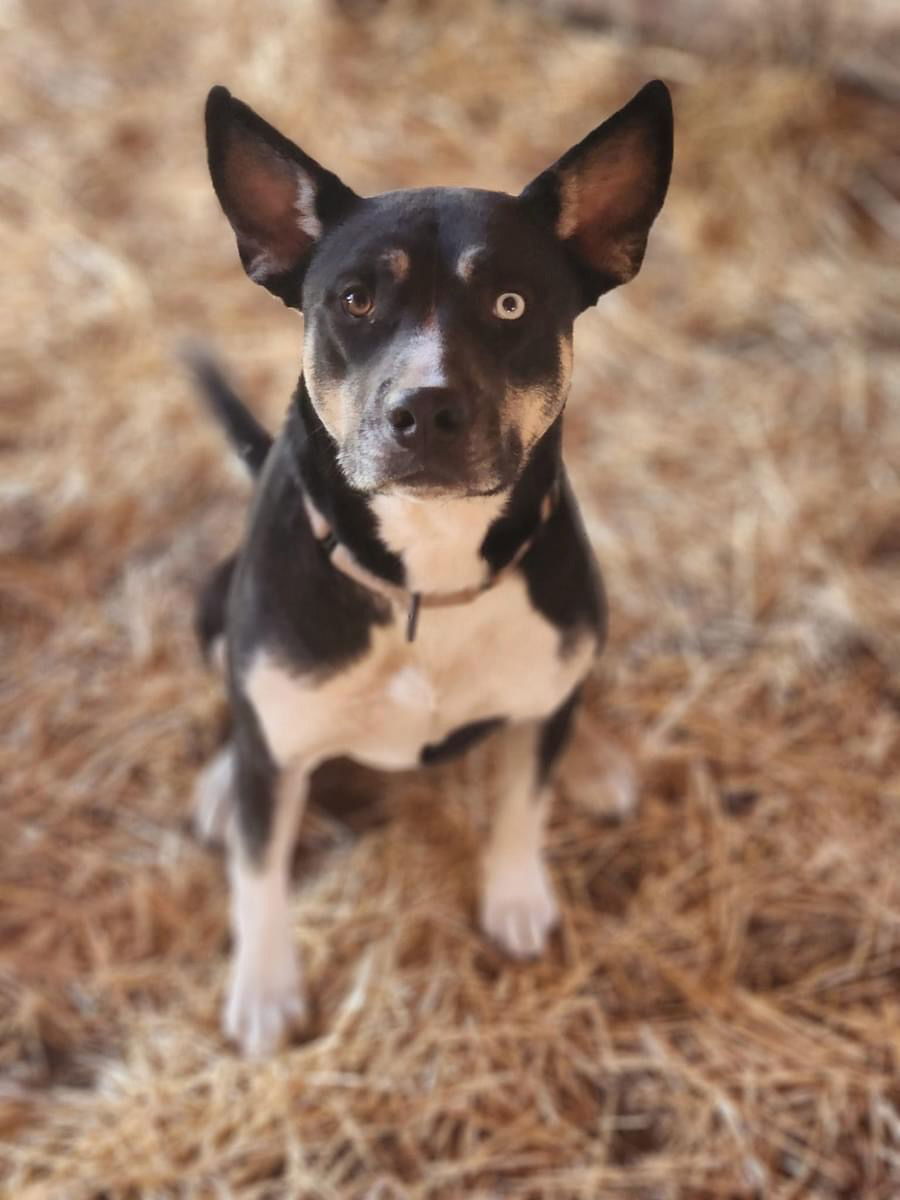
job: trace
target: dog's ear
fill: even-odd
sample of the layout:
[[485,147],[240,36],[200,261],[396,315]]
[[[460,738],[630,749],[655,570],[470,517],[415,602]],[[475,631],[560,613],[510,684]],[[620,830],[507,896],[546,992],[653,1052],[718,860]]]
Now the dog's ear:
[[669,90],[658,80],[647,84],[629,103],[583,139],[525,188],[520,197],[540,220],[551,223],[573,261],[584,288],[585,306],[593,304],[603,293],[635,277],[643,259],[650,228],[662,205],[668,186],[673,156],[673,116]]
[[360,199],[334,175],[328,172],[242,102],[232,97],[226,88],[217,86],[210,91],[206,106],[206,131],[209,167],[216,194],[236,236],[240,258],[250,278],[266,287],[290,306],[299,307],[304,270],[314,245],[328,226],[340,220]]

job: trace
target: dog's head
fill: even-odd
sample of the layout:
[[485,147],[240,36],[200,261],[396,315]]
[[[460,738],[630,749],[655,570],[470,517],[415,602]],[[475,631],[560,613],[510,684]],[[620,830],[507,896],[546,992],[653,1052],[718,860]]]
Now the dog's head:
[[206,105],[209,164],[216,193],[235,232],[242,264],[250,277],[305,314],[304,375],[312,402],[337,446],[338,460],[351,486],[367,492],[473,495],[502,491],[513,483],[531,449],[561,411],[569,388],[573,318],[607,291],[633,278],[641,265],[650,228],[664,201],[672,162],[672,109],[666,86],[654,81],[533,181],[518,197],[472,189],[443,188],[404,190],[363,199],[223,88],[213,88]]

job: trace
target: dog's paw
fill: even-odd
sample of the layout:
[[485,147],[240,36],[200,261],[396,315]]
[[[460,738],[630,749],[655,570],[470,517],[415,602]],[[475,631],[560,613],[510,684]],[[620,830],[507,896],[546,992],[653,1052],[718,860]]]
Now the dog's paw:
[[226,746],[216,754],[202,770],[197,780],[194,792],[193,825],[196,836],[204,843],[215,845],[225,843],[234,814],[233,781],[233,757],[230,746]]
[[492,869],[488,866],[481,910],[481,928],[501,949],[514,958],[525,959],[537,957],[543,952],[549,935],[559,921],[559,911],[546,869],[541,861],[536,859],[525,863],[508,864]]
[[277,1049],[291,1029],[304,1023],[307,1018],[307,1007],[301,984],[300,974],[292,948],[284,953],[264,961],[257,955],[239,956],[235,966],[225,1007],[223,1022],[225,1035],[238,1044],[244,1056],[254,1058],[265,1057]]

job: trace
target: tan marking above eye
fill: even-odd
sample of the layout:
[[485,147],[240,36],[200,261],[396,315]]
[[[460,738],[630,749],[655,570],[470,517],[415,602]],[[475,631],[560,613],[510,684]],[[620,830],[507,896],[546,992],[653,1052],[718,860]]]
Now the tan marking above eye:
[[457,261],[456,268],[456,275],[465,282],[469,282],[471,280],[477,261],[482,255],[484,251],[484,247],[477,245],[466,248],[460,255]]
[[409,275],[410,261],[408,253],[398,247],[385,252],[382,257],[393,277],[396,283],[401,283]]

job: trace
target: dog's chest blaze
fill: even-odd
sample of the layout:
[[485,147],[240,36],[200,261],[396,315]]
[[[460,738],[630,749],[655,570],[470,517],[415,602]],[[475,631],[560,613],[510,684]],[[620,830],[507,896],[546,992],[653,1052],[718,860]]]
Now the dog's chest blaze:
[[280,766],[299,760],[313,764],[342,754],[380,768],[401,769],[419,764],[427,747],[436,747],[462,727],[499,718],[514,721],[538,720],[549,716],[588,672],[596,647],[594,635],[587,633],[563,654],[559,631],[531,606],[523,579],[514,574],[469,604],[421,610],[416,641],[405,642],[403,613],[392,625],[374,629],[369,651],[349,667],[324,681],[292,672],[291,664],[263,650],[252,660],[243,685],[256,711],[272,755]]

